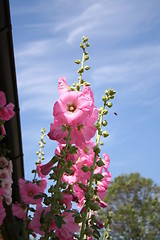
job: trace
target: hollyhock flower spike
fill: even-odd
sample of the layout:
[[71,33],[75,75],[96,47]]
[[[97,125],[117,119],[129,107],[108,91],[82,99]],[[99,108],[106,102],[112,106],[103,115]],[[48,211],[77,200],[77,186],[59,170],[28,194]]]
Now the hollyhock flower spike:
[[[46,129],[41,130],[42,135],[39,142],[40,148],[36,153],[38,157],[36,163],[36,169],[31,170],[34,175],[33,180],[28,181],[22,178],[19,179],[19,187],[22,203],[12,203],[12,210],[14,217],[24,220],[23,238],[28,239],[33,236],[47,240],[51,239],[68,240],[78,240],[98,238],[100,234],[100,229],[104,227],[102,222],[97,219],[97,210],[107,207],[107,203],[103,201],[111,179],[111,173],[108,171],[110,160],[109,156],[105,153],[101,155],[102,137],[107,137],[109,134],[105,129],[107,121],[103,119],[108,112],[107,108],[113,107],[111,102],[114,97],[115,91],[111,89],[107,90],[102,98],[103,102],[103,106],[99,109],[95,106],[94,99],[94,95],[90,87],[90,83],[86,82],[83,75],[83,71],[87,71],[91,68],[85,63],[89,58],[87,49],[89,45],[87,37],[83,37],[82,42],[80,46],[82,50],[82,60],[76,60],[75,63],[79,65],[78,74],[79,74],[78,81],[71,86],[68,85],[64,76],[58,80],[58,86],[59,98],[55,103],[53,107],[53,121],[50,126],[50,130],[48,136],[50,140],[54,140],[59,144],[55,150],[49,161],[44,163],[45,155],[43,149],[45,144],[44,140]],[[5,158],[6,151],[4,150],[0,156],[0,224],[2,224],[6,214],[3,204],[10,204],[12,200],[11,196],[12,172],[13,171],[12,162]],[[5,94],[0,90],[0,130],[2,134],[0,137],[0,141],[3,140],[5,133],[4,123],[14,116],[14,105],[10,102],[7,106]],[[97,135],[94,143],[91,139],[95,136],[95,132]],[[47,182],[50,183],[47,189]]]

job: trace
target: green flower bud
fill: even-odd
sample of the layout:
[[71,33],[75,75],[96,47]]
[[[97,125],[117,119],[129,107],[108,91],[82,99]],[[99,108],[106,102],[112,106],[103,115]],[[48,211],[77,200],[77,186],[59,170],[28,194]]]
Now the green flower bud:
[[88,43],[86,43],[86,47],[89,47],[91,45]]
[[80,48],[84,49],[85,47],[86,46],[82,43],[80,43]]
[[80,74],[84,72],[84,68],[79,68],[77,72]]
[[90,86],[90,83],[86,82],[85,81],[85,86]]
[[102,134],[103,137],[105,138],[109,136],[109,133],[107,131],[103,131]]
[[100,145],[103,146],[105,144],[102,142],[100,142]]
[[102,113],[103,115],[107,115],[108,114],[108,110],[106,109],[104,109]]
[[106,96],[102,96],[102,101],[106,102]]
[[93,125],[98,129],[100,126],[99,122],[97,122]]
[[107,105],[110,109],[113,105],[111,102],[108,102]]
[[114,95],[109,95],[110,100],[111,99],[114,99]]
[[86,54],[84,59],[85,61],[89,59],[89,56],[87,55]]
[[103,120],[102,125],[105,126],[109,123],[105,120]]
[[99,113],[101,113],[103,109],[102,107],[100,108],[99,109]]
[[85,70],[89,70],[91,68],[89,66],[85,66]]
[[108,90],[105,90],[105,94],[108,95]]
[[87,42],[88,41],[88,37],[84,36],[83,37],[83,42]]
[[80,60],[76,60],[75,62],[76,64],[80,64],[82,62]]
[[100,206],[96,203],[90,201],[89,203],[90,209],[94,211],[98,211],[100,208]]

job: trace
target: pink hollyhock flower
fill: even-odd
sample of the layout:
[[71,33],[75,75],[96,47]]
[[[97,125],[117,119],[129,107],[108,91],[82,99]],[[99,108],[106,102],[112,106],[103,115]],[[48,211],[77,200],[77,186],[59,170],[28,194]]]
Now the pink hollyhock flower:
[[39,168],[39,176],[43,177],[41,178],[45,178],[45,176],[49,174],[51,170],[51,169],[53,166],[52,160],[51,159],[48,163],[43,165],[44,164],[39,164],[37,167],[38,170]]
[[98,117],[98,109],[96,108],[94,108],[91,116],[87,117],[82,120],[78,122],[77,123],[77,124],[73,126],[73,130],[71,134],[71,137],[75,144],[80,147],[83,143],[84,142],[89,141],[95,134],[97,130],[94,125],[94,124]]
[[6,215],[5,208],[4,208],[2,203],[2,199],[0,197],[0,226],[2,224],[4,219]]
[[11,159],[8,163],[8,170],[11,177],[12,175],[13,169],[13,165]]
[[94,107],[94,95],[90,87],[89,86],[85,86],[84,84],[82,92],[84,94],[88,101],[89,106],[93,109]]
[[[40,204],[39,207],[38,205],[34,214],[34,216],[31,222],[30,223],[29,228],[30,228],[36,233],[41,234],[39,235],[43,236],[45,235],[45,231],[46,230],[42,229],[40,219],[41,219],[41,215],[44,210],[44,218],[46,218],[46,213],[50,211],[50,206],[48,207],[42,207]],[[55,224],[54,219],[50,227],[50,230],[55,230],[56,226],[55,228]]]
[[2,136],[6,135],[6,132],[3,124],[2,126],[1,124],[0,129]]
[[77,180],[77,170],[76,165],[73,165],[71,169],[72,171],[73,169],[73,174],[71,175],[66,174],[68,173],[64,173],[61,179],[62,182],[66,182],[69,186],[70,185],[74,184]]
[[76,172],[77,178],[79,183],[80,182],[86,184],[87,180],[91,179],[90,178],[90,171],[86,172],[85,173],[82,169],[83,166],[91,167],[93,164],[93,158],[89,157],[91,158],[87,157],[81,157],[79,161],[76,164],[77,171]]
[[104,178],[100,181],[98,182],[97,187],[97,193],[100,199],[103,200],[103,198],[104,198],[106,194],[106,190],[108,189],[108,185],[110,184],[111,178],[111,173],[108,171],[103,173]]
[[100,202],[97,201],[98,205],[102,208],[104,208],[108,207],[108,204],[103,201],[100,199]]
[[94,154],[93,148],[95,147],[95,143],[91,140],[89,141],[83,142],[81,146],[79,148],[79,154],[80,156],[84,156],[89,157],[87,156],[94,158],[95,152]]
[[14,216],[20,219],[26,220],[24,219],[26,219],[27,209],[26,205],[21,203],[14,203],[16,204],[12,204],[12,211]]
[[56,226],[57,231],[56,229],[56,234],[59,239],[60,240],[73,240],[74,234],[79,228],[79,226],[76,222],[75,224],[74,218],[70,212],[68,213],[66,213],[66,212],[61,215],[64,216],[65,225],[64,223],[60,229],[59,230]]
[[12,200],[11,195],[12,197],[12,190],[11,185],[13,182],[11,178],[7,178],[9,179],[3,179],[5,180],[1,181],[1,186],[5,191],[5,201],[9,206],[11,204]]
[[5,93],[1,91],[0,92],[0,119],[6,121],[11,119],[14,115],[15,114],[13,110],[14,106],[14,104],[10,103],[7,105],[6,104],[6,100]]
[[62,200],[63,204],[65,204],[67,209],[69,209],[67,210],[71,209],[72,203],[71,202],[73,198],[72,194],[64,193],[63,191],[63,195]]
[[[50,133],[49,131],[48,136],[51,140],[55,140],[62,144],[66,144],[66,140],[68,137],[68,133],[67,126],[57,120],[55,118],[53,124],[50,124]],[[72,140],[71,143],[73,143]]]
[[41,179],[43,180],[39,180],[37,183],[38,188],[39,186],[39,192],[44,192],[45,188],[46,190],[47,184],[47,179]]
[[10,178],[10,176],[9,172],[7,168],[2,168],[4,169],[0,169],[0,180],[2,180]]
[[[65,159],[68,163],[69,160],[71,160],[75,163],[78,159],[78,154],[74,153],[76,154],[71,154],[67,153]],[[66,145],[61,145],[59,142],[58,146],[55,151],[55,155],[59,155],[60,157],[61,153],[61,150],[65,151],[65,149]]]
[[106,172],[107,170],[108,172],[108,168],[110,163],[110,158],[108,154],[104,153],[103,155],[104,159],[104,164],[106,165],[103,166]]
[[65,93],[61,94],[59,100],[54,104],[53,113],[54,117],[60,122],[63,124],[71,125],[75,124],[83,119],[88,116],[91,115],[92,111],[92,99],[89,100],[88,96],[86,97],[83,92],[78,92],[73,91]]
[[6,158],[2,156],[0,158],[0,168],[3,168],[7,166],[8,164],[8,162]]
[[38,174],[38,176],[42,178],[42,179],[46,177],[46,176],[42,174],[41,169],[41,167],[44,165],[40,163],[40,164],[37,165],[37,170],[36,170]]
[[34,195],[35,196],[41,193],[40,188],[36,183],[28,182],[23,179],[19,179],[19,185],[21,197],[24,203],[29,204],[40,204],[42,200],[42,198],[36,199],[34,199]]
[[66,82],[66,78],[64,77],[63,77],[59,79],[58,82],[58,90],[59,94],[63,94],[63,93],[71,91],[69,89],[69,87]]
[[83,190],[78,186],[80,185],[76,184],[74,186],[74,191],[76,195],[78,198],[77,206],[80,207],[82,207],[84,203],[86,191],[86,189],[83,189]]

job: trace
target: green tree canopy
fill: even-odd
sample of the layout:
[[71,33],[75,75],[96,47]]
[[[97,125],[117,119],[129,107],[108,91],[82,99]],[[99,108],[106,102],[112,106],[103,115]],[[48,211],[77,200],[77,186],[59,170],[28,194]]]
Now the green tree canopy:
[[[113,211],[112,225],[110,226],[111,230],[111,235],[113,239],[132,239],[136,240],[141,239],[149,240],[156,239],[160,239],[160,186],[156,185],[152,180],[141,177],[139,173],[134,173],[136,174],[122,175],[114,179],[109,188],[106,195],[105,200],[108,204],[107,212]],[[104,210],[104,212],[100,214],[104,222],[107,215]]]

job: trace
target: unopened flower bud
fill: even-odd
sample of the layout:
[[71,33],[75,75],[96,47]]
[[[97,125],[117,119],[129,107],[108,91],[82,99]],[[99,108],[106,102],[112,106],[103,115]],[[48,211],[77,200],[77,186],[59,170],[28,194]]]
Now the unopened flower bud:
[[85,70],[89,70],[91,68],[89,66],[85,66]]
[[108,95],[108,90],[105,90],[105,94]]
[[81,61],[80,60],[76,60],[75,62],[76,64],[80,64]]
[[85,47],[86,46],[82,43],[80,43],[80,48],[84,49]]
[[84,59],[85,61],[89,59],[89,56],[87,55],[86,54]]
[[83,42],[87,42],[88,41],[88,37],[83,36]]
[[105,120],[103,120],[102,125],[105,126],[109,123]]
[[85,86],[90,86],[90,83],[86,82],[85,81]]
[[107,131],[103,131],[102,134],[103,137],[105,138],[109,136],[109,133]]
[[103,115],[107,115],[108,114],[108,110],[106,109],[103,110]]
[[80,74],[84,72],[84,68],[79,68],[78,71],[79,75]]
[[91,45],[88,43],[86,43],[86,47],[89,47]]
[[102,101],[106,102],[106,96],[102,96]]
[[110,109],[113,105],[111,102],[108,102],[107,105]]

